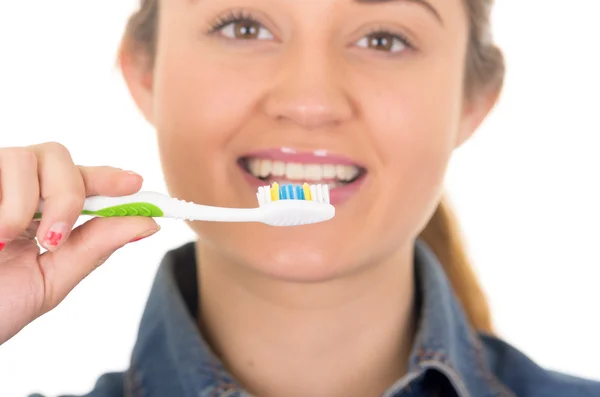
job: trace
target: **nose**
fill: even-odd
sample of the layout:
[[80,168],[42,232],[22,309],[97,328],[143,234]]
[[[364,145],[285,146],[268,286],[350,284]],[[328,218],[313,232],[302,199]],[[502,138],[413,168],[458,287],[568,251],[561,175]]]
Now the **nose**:
[[341,70],[332,56],[325,51],[305,50],[298,50],[297,47],[283,55],[277,73],[274,77],[274,83],[266,98],[264,105],[264,111],[270,118],[280,121],[291,123],[306,130],[311,130],[335,127],[351,118],[353,113],[353,107],[351,101],[344,88]]

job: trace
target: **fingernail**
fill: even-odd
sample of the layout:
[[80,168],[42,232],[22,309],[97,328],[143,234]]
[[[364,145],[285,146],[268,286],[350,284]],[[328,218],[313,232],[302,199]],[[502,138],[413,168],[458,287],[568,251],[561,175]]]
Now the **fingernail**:
[[1,251],[6,247],[6,243],[0,242],[0,251]]
[[139,176],[141,175],[133,171],[127,171],[126,174],[134,176]]
[[133,243],[144,239],[149,237],[157,233],[160,229],[160,226],[159,228],[155,230],[149,231],[135,238],[128,243]]
[[57,247],[62,241],[66,233],[66,223],[54,223],[51,227],[47,233],[44,240],[44,244],[48,249]]

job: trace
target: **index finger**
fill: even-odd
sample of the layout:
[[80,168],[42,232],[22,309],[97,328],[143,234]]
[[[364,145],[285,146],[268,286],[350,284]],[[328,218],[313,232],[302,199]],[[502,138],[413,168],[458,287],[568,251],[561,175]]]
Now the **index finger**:
[[107,166],[95,166],[91,167],[81,166],[77,166],[80,172],[85,186],[86,196],[102,195],[115,197],[133,194],[140,190],[144,179],[138,174],[131,171],[125,171],[121,169]]

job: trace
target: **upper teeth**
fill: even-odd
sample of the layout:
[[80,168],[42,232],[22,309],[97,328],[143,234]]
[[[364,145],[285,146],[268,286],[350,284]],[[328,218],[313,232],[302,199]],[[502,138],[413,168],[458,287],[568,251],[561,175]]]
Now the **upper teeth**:
[[317,164],[288,163],[281,161],[274,161],[267,159],[252,158],[248,160],[248,168],[252,175],[262,178],[270,176],[279,177],[284,177],[289,180],[312,180],[335,179],[343,181],[350,181],[357,177],[360,172],[359,167],[351,165]]

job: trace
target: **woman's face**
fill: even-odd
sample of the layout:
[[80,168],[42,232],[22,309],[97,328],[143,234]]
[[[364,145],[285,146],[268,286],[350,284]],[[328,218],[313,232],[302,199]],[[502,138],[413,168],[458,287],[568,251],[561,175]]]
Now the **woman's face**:
[[344,275],[394,255],[398,250],[409,246],[432,214],[441,193],[444,174],[452,151],[469,136],[488,109],[464,103],[463,98],[468,21],[461,0],[335,0],[301,1],[279,0],[177,0],[161,2],[156,61],[151,74],[124,72],[138,105],[156,129],[166,179],[172,195],[201,204],[235,207],[256,207],[256,187],[276,181],[330,183],[337,216],[329,222],[300,227],[276,228],[260,224],[192,223],[193,228],[209,248],[242,266],[279,278],[306,281],[320,281]]

